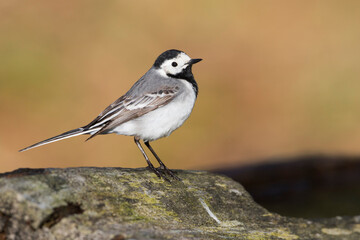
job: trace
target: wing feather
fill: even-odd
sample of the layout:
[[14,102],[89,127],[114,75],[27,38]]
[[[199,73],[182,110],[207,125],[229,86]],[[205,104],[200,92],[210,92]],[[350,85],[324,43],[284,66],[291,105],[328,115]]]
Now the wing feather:
[[143,115],[167,104],[177,95],[179,88],[177,87],[166,87],[156,92],[148,93],[138,97],[124,95],[117,100],[106,108],[101,114],[85,127],[89,129],[95,128],[99,128],[99,130],[88,138],[88,140],[99,134],[101,134],[123,123]]

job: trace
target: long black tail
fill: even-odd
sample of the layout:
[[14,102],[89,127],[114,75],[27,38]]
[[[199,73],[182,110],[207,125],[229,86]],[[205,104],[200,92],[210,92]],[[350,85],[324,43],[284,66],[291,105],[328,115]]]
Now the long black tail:
[[54,142],[59,141],[64,139],[81,135],[89,133],[96,133],[99,128],[88,129],[84,128],[77,128],[79,129],[74,129],[61,134],[48,139],[42,141],[22,149],[18,151],[21,152],[37,147]]

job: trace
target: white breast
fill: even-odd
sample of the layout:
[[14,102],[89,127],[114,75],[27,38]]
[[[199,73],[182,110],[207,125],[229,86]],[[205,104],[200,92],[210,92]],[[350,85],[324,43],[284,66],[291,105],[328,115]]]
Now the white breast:
[[192,110],[196,100],[196,96],[191,84],[184,80],[180,80],[185,86],[185,91],[179,95],[172,101],[166,105],[144,115],[136,119],[126,122],[115,128],[111,131],[118,134],[125,135],[136,136],[143,140],[152,141],[169,135],[176,129],[181,126],[184,122],[189,116]]

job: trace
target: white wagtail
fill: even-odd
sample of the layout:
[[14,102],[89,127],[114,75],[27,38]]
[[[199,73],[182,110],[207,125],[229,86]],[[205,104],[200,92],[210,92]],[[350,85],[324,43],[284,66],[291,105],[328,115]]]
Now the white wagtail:
[[[198,86],[192,73],[192,65],[203,59],[191,59],[188,55],[181,51],[175,49],[166,51],[159,56],[153,65],[131,88],[127,93],[110,105],[91,122],[85,126],[66,132],[54,137],[47,139],[20,150],[20,152],[25,151],[43,145],[64,139],[80,135],[87,134],[91,135],[88,140],[100,134],[105,134],[114,133],[122,135],[134,136],[134,140],[144,157],[150,169],[159,177],[168,180],[164,174],[168,174],[174,178],[178,179],[171,170],[166,167],[150,145],[150,142],[169,135],[176,129],[180,127],[189,116],[193,108],[198,92]],[[149,159],[139,141],[142,140],[155,157],[160,164],[160,168],[155,168]]]

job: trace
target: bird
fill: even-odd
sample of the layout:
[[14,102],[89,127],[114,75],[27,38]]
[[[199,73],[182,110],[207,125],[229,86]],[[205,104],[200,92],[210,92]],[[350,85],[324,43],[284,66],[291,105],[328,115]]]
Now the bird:
[[[150,142],[170,135],[173,131],[177,129],[187,120],[191,113],[198,95],[198,85],[192,72],[192,68],[193,64],[200,62],[200,58],[192,59],[184,52],[173,48],[162,53],[158,56],[150,69],[122,96],[102,111],[95,119],[85,126],[68,131],[61,134],[39,142],[22,149],[19,152],[27,151],[33,148],[65,139],[81,135],[90,134],[86,141],[91,139],[95,136],[112,133],[134,137],[134,141],[148,164],[148,168],[154,172],[158,177],[169,181],[168,176],[172,177],[173,179],[180,180],[173,171],[167,168],[151,146]],[[159,167],[155,168],[143,148],[140,141],[142,141],[159,163]]]

